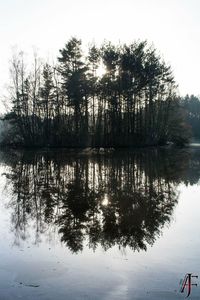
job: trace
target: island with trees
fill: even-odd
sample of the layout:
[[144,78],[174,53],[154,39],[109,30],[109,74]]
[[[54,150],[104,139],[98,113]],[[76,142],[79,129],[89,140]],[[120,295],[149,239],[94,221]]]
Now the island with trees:
[[178,96],[176,83],[170,67],[162,59],[153,46],[149,46],[146,41],[138,41],[131,44],[115,45],[110,42],[106,42],[100,47],[93,45],[89,46],[87,51],[83,51],[81,40],[72,37],[59,52],[57,64],[42,63],[35,54],[31,70],[27,69],[22,52],[12,57],[10,70],[12,82],[10,90],[10,99],[13,107],[3,116],[3,121],[7,126],[0,144],[5,145],[29,147],[58,147],[81,148],[90,147],[94,148],[107,147],[119,148],[124,147],[152,146],[163,145],[169,142],[180,145],[187,143],[191,135],[191,122],[193,122],[190,115],[186,113],[187,99],[182,99]]

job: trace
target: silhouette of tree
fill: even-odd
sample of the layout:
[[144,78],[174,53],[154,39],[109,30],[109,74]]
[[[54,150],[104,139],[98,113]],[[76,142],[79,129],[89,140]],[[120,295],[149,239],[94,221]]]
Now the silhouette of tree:
[[[94,45],[89,48],[88,53],[83,54],[81,40],[72,37],[60,51],[57,65],[52,67],[48,64],[41,65],[40,61],[35,54],[33,68],[30,72],[26,70],[22,53],[13,58],[11,67],[12,81],[12,111],[5,116],[5,120],[10,120],[15,137],[12,143],[31,147],[35,146],[62,147],[123,147],[157,145],[165,144],[169,141],[179,144],[184,144],[189,140],[190,132],[187,128],[183,111],[176,95],[176,84],[170,67],[165,64],[152,46],[149,47],[146,41],[138,42],[116,46],[109,42],[105,42],[99,49]],[[101,76],[96,76],[99,66],[103,66],[106,72]],[[4,144],[10,143],[5,137]]]

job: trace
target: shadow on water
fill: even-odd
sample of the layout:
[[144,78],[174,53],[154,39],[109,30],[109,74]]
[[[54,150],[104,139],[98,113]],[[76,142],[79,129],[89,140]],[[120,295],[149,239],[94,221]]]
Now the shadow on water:
[[178,184],[183,182],[187,185],[196,183],[199,179],[199,171],[200,158],[192,149],[178,150],[158,150],[153,149],[131,152],[123,151],[105,155],[92,155],[70,154],[64,151],[44,152],[25,152],[1,153],[1,161],[8,166],[4,174],[7,179],[7,188],[13,194],[8,206],[12,209],[12,228],[15,232],[16,244],[22,239],[26,239],[26,230],[34,222],[36,244],[40,242],[42,236],[49,227],[55,228],[62,242],[74,253],[78,253],[86,245],[94,250],[100,245],[106,250],[115,245],[122,247],[128,246],[134,250],[146,250],[148,244],[152,245],[161,234],[163,226],[169,223],[175,206],[178,200]]

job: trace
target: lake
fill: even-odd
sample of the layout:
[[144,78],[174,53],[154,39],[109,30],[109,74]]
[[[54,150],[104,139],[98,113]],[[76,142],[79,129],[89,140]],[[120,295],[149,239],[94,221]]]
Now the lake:
[[[180,294],[181,282],[187,273],[200,276],[200,184],[200,146],[196,145],[183,149],[140,149],[133,151],[116,151],[112,153],[91,154],[80,151],[59,150],[51,151],[0,151],[0,191],[1,195],[0,210],[0,300],[19,299],[39,299],[43,300],[66,299],[102,299],[106,300],[183,299],[188,295],[188,285]],[[198,278],[192,278],[192,283],[198,284],[191,289],[190,299],[200,299],[200,283]]]

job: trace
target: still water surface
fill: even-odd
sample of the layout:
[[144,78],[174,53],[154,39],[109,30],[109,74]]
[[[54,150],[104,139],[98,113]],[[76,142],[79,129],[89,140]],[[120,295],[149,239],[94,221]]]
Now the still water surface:
[[[0,152],[0,191],[1,195],[0,214],[0,300],[19,299],[59,300],[66,299],[117,299],[123,300],[136,299],[140,300],[149,299],[184,299],[187,293],[180,294],[180,281],[186,273],[200,274],[200,188],[199,184],[200,174],[200,148],[192,147],[187,149],[172,149],[129,151],[117,151],[113,153],[95,155],[65,151],[40,152]],[[193,287],[190,299],[200,299],[200,279],[193,279],[199,285]]]

